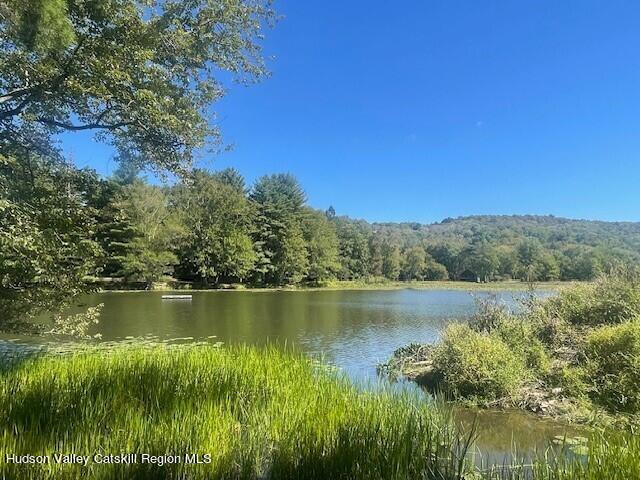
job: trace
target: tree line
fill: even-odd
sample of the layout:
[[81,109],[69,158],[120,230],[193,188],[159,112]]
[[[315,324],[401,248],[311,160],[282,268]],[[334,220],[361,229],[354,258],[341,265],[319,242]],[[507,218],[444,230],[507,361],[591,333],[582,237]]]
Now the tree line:
[[96,275],[149,285],[167,276],[206,287],[237,283],[254,286],[319,285],[331,280],[460,280],[487,281],[513,279],[528,281],[589,280],[621,263],[638,263],[639,225],[576,221],[547,217],[524,216],[502,217],[466,217],[430,225],[410,224],[373,224],[336,215],[333,206],[324,211],[308,207],[303,187],[292,174],[265,175],[249,187],[235,168],[212,172],[197,169],[173,186],[152,185],[122,167],[108,180],[93,175],[93,186],[87,192],[86,204],[94,211],[95,233],[85,240],[95,242],[100,252],[94,261]]

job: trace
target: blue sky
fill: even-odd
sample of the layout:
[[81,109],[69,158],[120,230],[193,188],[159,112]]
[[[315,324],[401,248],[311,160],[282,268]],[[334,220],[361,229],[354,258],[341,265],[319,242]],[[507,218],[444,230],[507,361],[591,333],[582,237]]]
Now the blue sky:
[[[314,2],[295,0],[276,1],[276,8],[284,18],[267,35],[265,50],[273,76],[251,87],[228,84],[228,96],[213,106],[226,142],[235,145],[232,151],[207,160],[204,165],[213,169],[235,166],[250,181],[266,173],[291,172],[301,180],[312,206],[325,209],[332,204],[338,213],[374,221],[438,221],[443,218],[475,214],[550,214],[575,218],[640,221],[640,3],[607,1],[405,1],[361,0]],[[110,149],[94,142],[86,135],[73,134],[64,137],[64,146],[76,162],[109,174],[115,168]]]

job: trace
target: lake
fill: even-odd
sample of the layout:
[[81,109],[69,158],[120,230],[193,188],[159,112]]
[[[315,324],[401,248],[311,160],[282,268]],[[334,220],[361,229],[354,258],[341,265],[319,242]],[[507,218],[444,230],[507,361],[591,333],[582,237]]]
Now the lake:
[[[199,340],[263,345],[268,342],[290,345],[311,354],[321,354],[325,361],[337,366],[358,382],[377,381],[376,365],[388,359],[397,348],[412,342],[430,343],[437,340],[444,326],[455,319],[463,320],[473,313],[475,306],[474,297],[468,292],[457,290],[402,290],[287,291],[216,291],[192,292],[192,300],[162,300],[162,295],[169,292],[106,292],[85,297],[77,309],[104,303],[101,319],[94,333],[101,333],[103,341],[115,341],[133,337],[146,337],[151,339],[185,341]],[[455,415],[462,422],[469,425],[476,418],[480,435],[478,446],[487,461],[499,463],[512,452],[514,441],[520,451],[529,454],[536,449],[544,449],[556,435],[574,435],[576,431],[561,424],[518,411],[478,411],[458,408]],[[496,295],[515,309],[524,292],[501,292]],[[473,292],[478,297],[487,293]],[[405,388],[416,388],[405,383]]]

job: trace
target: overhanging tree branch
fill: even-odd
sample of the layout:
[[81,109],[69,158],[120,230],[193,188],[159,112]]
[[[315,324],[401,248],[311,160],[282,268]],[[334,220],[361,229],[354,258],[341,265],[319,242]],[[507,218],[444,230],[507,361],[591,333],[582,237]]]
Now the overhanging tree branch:
[[44,118],[40,118],[36,120],[41,124],[61,128],[72,131],[78,131],[96,129],[115,130],[135,123],[131,121],[112,123],[114,124],[104,124],[97,122],[80,125],[75,125],[70,123],[57,121],[58,120]]

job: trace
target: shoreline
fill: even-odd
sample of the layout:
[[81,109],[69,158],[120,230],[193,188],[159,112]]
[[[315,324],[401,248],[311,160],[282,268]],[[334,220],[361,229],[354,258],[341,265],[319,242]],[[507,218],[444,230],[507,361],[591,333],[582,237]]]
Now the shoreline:
[[531,289],[535,291],[547,290],[556,291],[570,286],[588,282],[568,281],[538,282],[531,284],[519,281],[510,281],[483,283],[479,283],[459,281],[426,281],[370,283],[355,281],[336,281],[322,286],[292,286],[270,287],[248,287],[240,286],[225,288],[177,288],[164,284],[157,285],[150,289],[118,288],[98,288],[97,293],[105,293],[112,292],[117,293],[156,292],[287,292],[340,291],[383,291],[406,290],[447,290],[489,292],[527,291]]

